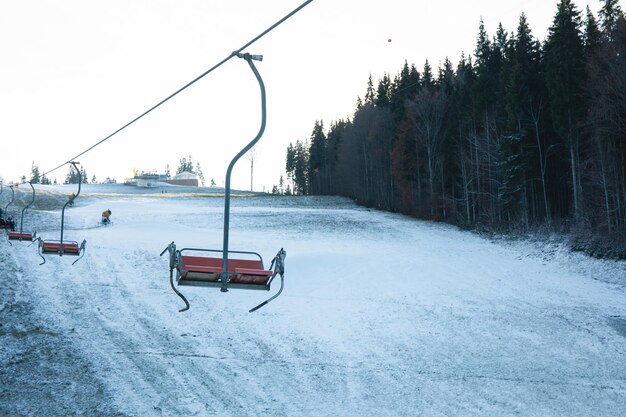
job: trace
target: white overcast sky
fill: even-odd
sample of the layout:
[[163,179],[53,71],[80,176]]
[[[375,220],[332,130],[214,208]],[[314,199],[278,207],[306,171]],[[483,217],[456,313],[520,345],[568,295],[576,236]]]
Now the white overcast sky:
[[[10,181],[29,174],[33,160],[44,171],[50,170],[113,132],[213,66],[302,3],[302,0],[226,0],[117,0],[99,1],[77,0],[0,0],[0,177]],[[264,55],[264,61],[256,64],[265,82],[268,99],[268,122],[255,159],[255,190],[270,189],[284,172],[285,151],[288,143],[309,138],[315,121],[322,119],[327,127],[331,121],[352,116],[358,96],[363,96],[370,72],[376,82],[386,71],[394,76],[406,60],[421,69],[426,58],[435,69],[447,56],[456,64],[462,52],[473,53],[481,15],[491,37],[500,21],[509,32],[516,28],[520,13],[525,11],[536,38],[544,40],[556,10],[557,0],[384,0],[316,0],[249,48],[248,52]],[[257,133],[260,121],[260,94],[254,77],[244,60],[233,59],[144,118],[79,159],[90,176],[123,178],[132,176],[132,169],[164,171],[168,163],[173,173],[180,158],[190,155],[200,163],[206,178],[222,186],[227,165],[235,154]],[[250,162],[243,157],[234,172],[233,187],[243,189],[250,187]],[[574,1],[582,12],[588,4],[596,15],[600,7],[599,0]],[[67,166],[49,175],[62,181],[68,170]]]

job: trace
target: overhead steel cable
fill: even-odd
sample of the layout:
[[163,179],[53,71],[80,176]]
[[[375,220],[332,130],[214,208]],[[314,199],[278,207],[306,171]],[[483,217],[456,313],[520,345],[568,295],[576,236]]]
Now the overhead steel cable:
[[218,63],[164,99],[107,136],[74,157],[52,169],[43,173],[42,176],[53,172],[80,157],[103,143],[123,130],[148,114],[186,89],[237,55],[271,31],[291,17],[314,0],[307,0],[288,14],[275,23],[260,34],[235,51]]

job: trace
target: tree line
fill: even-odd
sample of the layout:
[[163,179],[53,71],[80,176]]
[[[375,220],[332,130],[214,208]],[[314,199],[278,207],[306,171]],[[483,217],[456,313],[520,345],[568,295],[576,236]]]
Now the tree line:
[[[179,174],[183,172],[189,172],[198,176],[202,185],[205,183],[204,175],[199,162],[193,163],[191,155],[188,158],[184,157],[180,159],[176,174]],[[21,182],[29,181],[34,184],[45,184],[43,185],[57,184],[57,179],[51,180],[43,174],[42,175],[38,165],[33,160],[31,167],[31,174],[29,179],[24,175],[20,178]],[[79,174],[70,165],[63,184],[77,184],[79,180]],[[82,183],[86,184],[90,183],[88,175],[84,167],[80,167],[80,176]],[[166,174],[167,178],[171,178],[169,163],[166,168]],[[96,185],[97,179],[94,174],[91,179],[91,183]],[[214,179],[211,179],[211,185],[215,185]],[[109,177],[107,180],[111,181]]]
[[370,75],[364,97],[358,99],[352,119],[333,121],[327,129],[321,120],[316,122],[310,138],[290,144],[287,150],[286,171],[292,193],[347,196],[364,205],[476,229],[524,232],[544,228],[569,231],[583,249],[605,255],[626,257],[626,226],[626,20],[617,0],[603,0],[597,17],[588,9],[583,13],[569,0],[560,0],[546,39],[542,43],[533,36],[525,15],[521,14],[516,31],[509,33],[500,24],[495,35],[490,38],[481,20],[473,56],[463,55],[455,67],[448,58],[435,71],[427,60],[421,70],[406,63],[395,77],[385,74],[375,84]]

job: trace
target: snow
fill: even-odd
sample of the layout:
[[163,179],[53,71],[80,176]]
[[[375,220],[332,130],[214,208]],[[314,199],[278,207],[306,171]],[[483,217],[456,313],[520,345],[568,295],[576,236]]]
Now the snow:
[[[0,365],[37,377],[34,367],[14,365],[26,354],[20,344],[36,344],[39,336],[78,361],[78,368],[59,360],[57,380],[86,378],[102,390],[57,392],[51,395],[58,402],[71,402],[78,394],[86,406],[72,411],[136,416],[185,415],[253,416],[449,416],[490,415],[559,416],[626,416],[626,263],[601,261],[570,253],[556,243],[491,241],[446,225],[418,221],[403,216],[361,208],[342,198],[257,196],[235,198],[232,203],[230,248],[260,252],[267,263],[282,246],[287,251],[285,290],[281,296],[253,314],[246,312],[272,293],[180,287],[191,303],[190,311],[177,313],[184,303],[169,289],[168,260],[158,255],[172,240],[180,247],[221,248],[223,207],[222,190],[168,188],[168,195],[116,185],[86,187],[74,206],[66,211],[66,240],[87,241],[86,256],[71,267],[74,257],[49,256],[42,267],[34,244],[0,242],[3,282],[12,282],[0,303],[0,318],[11,319],[0,329]],[[60,205],[72,189],[61,186],[42,200],[55,202],[57,210],[44,209],[31,218],[43,238],[59,239]],[[28,408],[13,386],[0,389],[0,414],[13,415]],[[28,323],[7,313],[7,305],[31,305]],[[113,227],[97,227],[102,210],[112,209]],[[21,339],[5,327],[31,334]]]

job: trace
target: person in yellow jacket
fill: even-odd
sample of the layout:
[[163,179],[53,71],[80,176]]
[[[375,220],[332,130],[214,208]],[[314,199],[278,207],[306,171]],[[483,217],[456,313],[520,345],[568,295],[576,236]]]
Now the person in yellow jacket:
[[102,212],[102,223],[106,225],[110,224],[111,220],[110,221],[110,217],[112,213],[110,209],[108,209]]

